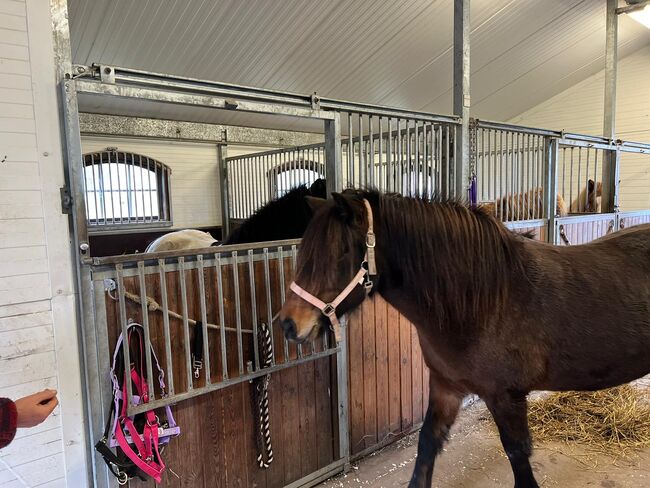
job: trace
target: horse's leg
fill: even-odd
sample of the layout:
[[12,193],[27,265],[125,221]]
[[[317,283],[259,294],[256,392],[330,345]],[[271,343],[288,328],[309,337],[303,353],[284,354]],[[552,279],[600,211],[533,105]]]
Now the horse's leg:
[[529,459],[531,452],[531,438],[528,428],[526,394],[503,392],[502,394],[485,399],[487,406],[491,413],[498,428],[503,446],[512,468],[515,480],[515,488],[539,488],[534,477]]
[[429,405],[420,431],[416,461],[413,474],[408,488],[431,488],[432,476],[435,459],[447,438],[450,429],[455,420],[460,407],[463,395],[449,387],[445,382],[435,376],[434,372],[430,372],[430,379]]

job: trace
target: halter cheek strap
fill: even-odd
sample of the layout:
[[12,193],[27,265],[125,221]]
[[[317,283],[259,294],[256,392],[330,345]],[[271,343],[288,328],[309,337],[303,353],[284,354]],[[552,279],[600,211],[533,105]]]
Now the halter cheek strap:
[[363,201],[366,209],[368,220],[368,230],[366,234],[366,252],[362,263],[359,270],[341,293],[330,303],[325,302],[308,292],[297,284],[295,281],[291,283],[290,289],[300,297],[320,310],[329,320],[337,343],[341,341],[340,323],[336,314],[336,309],[354,289],[357,285],[365,285],[367,295],[369,293],[373,285],[371,277],[377,275],[375,252],[376,240],[373,227],[373,216],[371,206],[365,198]]

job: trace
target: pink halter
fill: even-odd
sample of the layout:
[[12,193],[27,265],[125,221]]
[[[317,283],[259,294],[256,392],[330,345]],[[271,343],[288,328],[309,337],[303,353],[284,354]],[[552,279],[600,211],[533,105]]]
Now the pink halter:
[[372,288],[373,284],[370,277],[376,275],[376,265],[375,252],[376,240],[373,228],[373,216],[371,206],[367,200],[363,199],[364,204],[367,212],[368,222],[368,230],[366,234],[366,252],[362,263],[359,270],[342,292],[330,303],[326,303],[308,292],[299,286],[295,281],[291,283],[290,289],[303,299],[316,307],[330,320],[331,326],[337,343],[341,341],[340,323],[336,315],[336,309],[353,290],[358,285],[364,284],[367,295]]

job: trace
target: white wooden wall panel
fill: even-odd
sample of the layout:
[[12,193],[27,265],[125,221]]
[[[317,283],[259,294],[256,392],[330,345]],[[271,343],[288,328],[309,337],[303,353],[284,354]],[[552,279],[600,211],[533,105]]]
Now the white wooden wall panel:
[[172,205],[174,228],[194,228],[220,225],[220,195],[218,185],[217,149],[215,145],[166,141],[108,137],[82,137],[82,148],[84,153],[101,151],[109,147],[116,147],[121,151],[138,153],[158,160],[172,168],[171,185]]
[[33,429],[20,429],[12,443],[0,452],[0,486],[15,486],[82,486],[86,485],[86,468],[77,327],[75,316],[74,279],[67,217],[61,213],[59,189],[64,183],[49,3],[38,0],[0,0],[0,161],[0,243],[0,395],[15,399],[48,387],[58,389],[60,406],[45,422]]
[[[604,70],[512,119],[512,123],[602,136],[604,96]],[[619,61],[618,75],[616,119],[616,130],[618,138],[645,142],[650,142],[650,91],[647,84],[650,79],[650,47],[645,47]],[[624,154],[621,164],[620,210],[637,210],[650,208],[650,155],[642,155]]]

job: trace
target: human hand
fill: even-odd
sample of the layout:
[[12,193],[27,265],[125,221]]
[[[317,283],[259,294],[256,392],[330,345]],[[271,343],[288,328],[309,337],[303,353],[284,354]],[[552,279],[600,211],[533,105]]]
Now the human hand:
[[58,404],[58,400],[56,395],[58,391],[47,389],[40,392],[15,400],[15,404],[17,413],[17,427],[22,428],[29,427],[33,427],[43,422],[50,414]]

